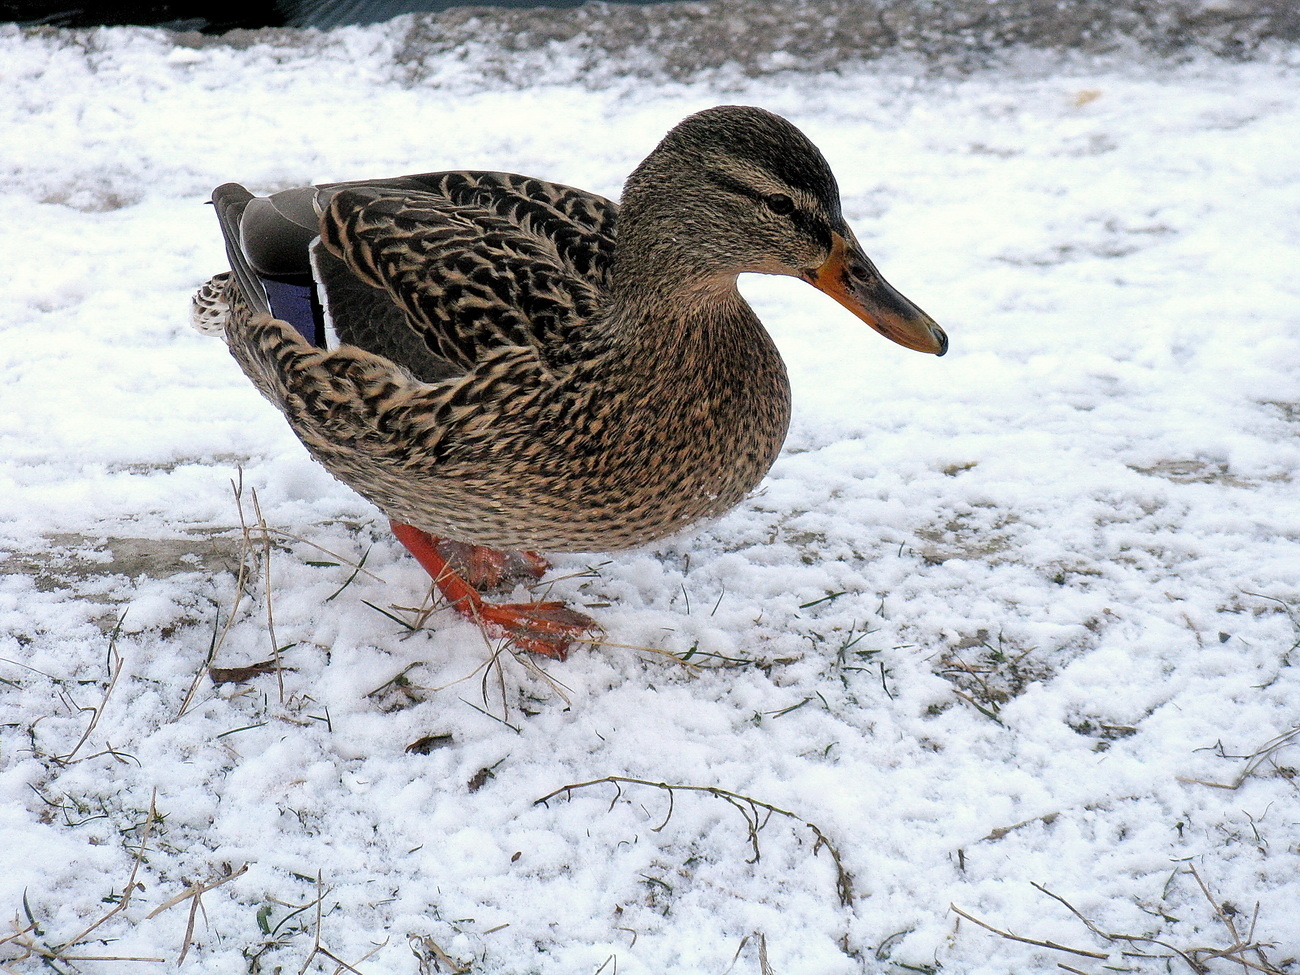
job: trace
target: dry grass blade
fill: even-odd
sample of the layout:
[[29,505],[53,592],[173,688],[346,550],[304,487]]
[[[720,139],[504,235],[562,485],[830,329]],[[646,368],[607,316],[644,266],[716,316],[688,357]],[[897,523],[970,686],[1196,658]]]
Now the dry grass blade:
[[[1130,944],[1152,944],[1168,950],[1172,955],[1159,957],[1179,956],[1197,972],[1201,971],[1196,962],[1180,949],[1164,941],[1144,936],[1118,934],[1104,931],[1095,924],[1064,898],[1035,882],[1030,882],[1033,887],[1062,904],[1094,934],[1101,939],[1109,943],[1123,942]],[[1134,953],[1125,952],[1126,956],[1135,954],[1139,957],[1153,957],[1143,952]]]
[[1243,594],[1278,604],[1291,623],[1296,638],[1287,653],[1300,649],[1300,619],[1290,605],[1285,601],[1277,597],[1243,590]]
[[275,667],[280,705],[284,706],[286,699],[282,667],[280,657],[280,647],[276,637],[273,609],[271,563],[271,537],[261,510],[256,490],[254,488],[251,492],[252,501],[263,543],[263,575],[266,609],[267,626]]
[[243,474],[241,466],[237,471],[237,479],[230,481],[239,516],[242,534],[242,543],[240,553],[240,562],[236,578],[234,599],[224,625],[218,629],[214,621],[214,635],[203,665],[199,669],[173,720],[178,720],[188,712],[199,687],[235,622],[251,570],[250,559],[252,548],[251,536],[244,515],[242,500],[243,490]]
[[369,555],[369,548],[359,561],[355,561],[326,548],[318,543],[295,533],[282,529],[267,527],[262,530],[272,535],[310,546],[323,554],[328,556],[341,565],[345,565],[353,569],[353,573],[345,583],[331,596],[326,598],[326,602],[330,600],[349,585],[357,575],[363,574],[375,581],[386,585],[386,579],[371,570],[364,567]]
[[[355,975],[365,975],[355,965],[344,961],[324,946],[321,939],[322,921],[322,905],[326,895],[323,889],[322,875],[318,872],[316,880],[317,894],[315,901],[315,930],[312,948],[298,974],[303,975],[318,955],[328,959],[337,965],[336,973],[343,971],[351,972]],[[389,939],[385,938],[357,962],[359,965],[387,945]]]
[[[532,675],[545,683],[568,707],[572,706],[571,689],[541,666],[535,653],[518,648],[509,637],[495,641],[480,628],[480,633],[488,649],[488,655],[469,672],[446,683],[429,688],[435,693],[479,677],[480,683],[480,695],[485,707],[489,707],[495,683],[495,694],[502,703],[502,715],[494,714],[467,701],[465,703],[518,732],[518,728],[510,723],[504,661],[512,659]],[[384,613],[414,631],[422,626],[431,612],[452,607],[449,602],[437,599],[439,594],[436,588],[431,586],[429,598],[433,608],[429,610],[419,609],[420,615],[415,625]]]
[[1109,954],[1071,947],[1053,942],[1024,937],[999,928],[959,908],[954,904],[950,904],[950,909],[961,917],[1005,939],[1038,947],[1061,951],[1080,956],[1094,959],[1105,960],[1109,958]]
[[[1252,918],[1251,931],[1244,937],[1239,933],[1228,912],[1216,900],[1193,865],[1186,870],[1196,881],[1219,921],[1226,927],[1233,942],[1224,948],[1180,948],[1166,941],[1148,936],[1121,934],[1103,930],[1063,897],[1037,883],[1032,883],[1033,887],[1064,906],[1094,935],[1111,945],[1152,945],[1165,950],[1169,954],[1156,954],[1135,950],[1126,950],[1121,953],[1126,957],[1170,960],[1175,957],[1182,960],[1195,975],[1206,975],[1210,971],[1205,962],[1221,959],[1265,975],[1284,975],[1283,969],[1272,964],[1263,952],[1269,946],[1254,940],[1254,922]],[[1100,960],[1110,958],[1109,954],[1074,948],[1054,942],[1024,937],[996,927],[950,904],[953,911],[967,920],[1008,940]],[[1078,971],[1065,965],[1059,965],[1064,970],[1074,972]]]
[[[264,585],[267,608],[267,626],[272,646],[272,655],[278,662],[282,648],[275,639],[273,610],[271,598],[270,557],[273,536],[307,545],[328,556],[338,564],[349,566],[354,572],[326,601],[333,599],[353,582],[358,575],[363,574],[380,583],[385,581],[383,577],[364,567],[369,551],[358,563],[297,534],[268,526],[263,516],[255,490],[250,490],[257,525],[250,527],[243,505],[244,495],[243,472],[240,466],[231,486],[239,519],[239,528],[242,538],[239,567],[236,576],[234,598],[224,624],[220,623],[218,610],[213,636],[204,664],[199,669],[173,720],[178,720],[187,713],[199,688],[235,622],[252,573],[255,535],[259,536],[265,568]],[[277,671],[280,704],[286,703],[282,672]]]
[[93,733],[106,707],[107,702],[119,679],[124,663],[116,645],[125,616],[125,612],[118,619],[109,641],[108,654],[109,678],[98,707],[89,706],[81,707],[72,702],[64,691],[65,698],[74,709],[82,712],[91,711],[91,719],[78,742],[68,754],[54,758],[61,764],[69,764]]
[[341,563],[353,567],[354,573],[339,591],[345,588],[360,572],[382,583],[383,578],[364,568],[363,563],[356,563],[297,535],[269,527],[266,522],[255,490],[249,489],[257,524],[250,525],[246,516],[243,503],[244,497],[243,472],[239,467],[237,478],[231,481],[242,540],[233,601],[224,623],[214,622],[213,636],[204,663],[196,672],[194,679],[173,720],[178,720],[187,713],[204,678],[213,674],[212,664],[235,622],[253,570],[253,555],[256,535],[260,545],[264,566],[263,577],[267,630],[271,645],[271,657],[275,665],[280,705],[286,702],[282,665],[280,661],[282,648],[276,639],[272,597],[271,560],[272,537],[277,536],[308,544]]
[[1231,783],[1222,783],[1204,780],[1179,777],[1179,781],[1227,790],[1235,790],[1241,787],[1247,779],[1251,777],[1263,762],[1288,745],[1300,744],[1300,725],[1288,731],[1276,736],[1257,748],[1254,752],[1242,757],[1246,758],[1246,765]]
[[17,961],[32,957],[40,957],[46,966],[57,972],[62,970],[55,963],[81,961],[124,961],[162,963],[165,959],[153,957],[70,954],[70,950],[86,942],[90,935],[110,919],[127,909],[135,892],[144,886],[136,881],[143,861],[154,823],[158,821],[155,791],[151,799],[149,811],[143,826],[140,841],[128,880],[120,897],[112,908],[79,933],[61,944],[52,946],[39,943],[31,936],[39,934],[39,929],[24,895],[24,904],[30,924],[16,930],[14,934],[0,940],[0,945],[11,944],[28,953]]
[[[342,960],[324,947],[320,947],[318,952],[336,963],[335,975],[343,971],[351,972],[355,975],[365,975],[354,965]],[[383,940],[358,960],[356,964],[361,964],[387,945],[388,939]]]
[[177,712],[171,720],[177,721],[186,714],[203,680],[204,675],[209,672],[219,646],[220,631],[219,614],[219,607],[214,603],[215,616],[213,622],[213,628],[208,650],[201,666],[196,670],[194,678]]
[[[621,789],[622,784],[645,786],[667,791],[670,798],[669,814],[656,830],[663,830],[671,817],[673,792],[680,791],[703,793],[725,800],[740,811],[746,822],[750,842],[755,852],[751,862],[757,862],[759,855],[758,834],[772,815],[780,815],[799,822],[812,831],[816,839],[813,849],[814,855],[824,847],[829,853],[835,867],[837,892],[841,906],[850,907],[853,897],[853,879],[844,867],[839,852],[819,827],[794,813],[771,804],[720,787],[673,784],[617,775],[562,786],[534,801],[534,805],[547,803],[552,798],[576,790],[603,784],[612,784]],[[759,811],[766,811],[766,817],[759,817]]]
[[472,970],[470,965],[454,959],[428,935],[418,936],[412,935],[407,939],[412,952],[418,960],[420,970],[423,974],[446,971],[456,975],[464,975]]
[[308,955],[298,975],[304,974],[314,958],[321,950],[321,936],[322,904],[324,897],[322,878],[320,871],[318,871],[316,882],[317,896],[315,902],[315,923],[313,945],[312,951]]
[[774,975],[773,969],[769,966],[767,951],[767,945],[765,933],[759,932],[759,952],[760,975]]
[[[279,668],[276,660],[266,660],[244,666],[225,668],[209,667],[207,673],[214,686],[229,683],[245,683],[259,676],[274,672]],[[295,668],[284,668],[291,671]]]
[[998,827],[982,838],[982,841],[1000,840],[1014,831],[1039,823],[1050,827],[1059,817],[1059,812],[1052,812],[1007,826]]
[[128,881],[118,902],[114,908],[66,944],[73,945],[84,941],[87,936],[114,915],[126,909],[137,886],[136,878],[140,867],[144,859],[148,841],[151,835],[154,823],[158,820],[156,808],[156,788],[152,793],[149,809],[143,829],[138,850]]
[[745,948],[752,939],[757,939],[757,950],[760,975],[774,975],[774,971],[768,962],[766,937],[764,932],[759,931],[742,939],[730,964],[723,975],[729,975],[735,968]]
[[222,877],[210,883],[195,883],[186,890],[165,902],[146,916],[147,921],[188,898],[192,900],[181,952],[176,962],[178,966],[182,964],[191,946],[193,932],[198,912],[201,908],[201,896],[206,893],[228,882],[241,876],[249,869],[246,864],[236,871],[228,872]]
[[[1230,915],[1212,894],[1208,886],[1194,865],[1189,865],[1189,870],[1219,921],[1225,926],[1232,937],[1233,943],[1229,948],[1217,950],[1207,956],[1229,959],[1247,968],[1273,975],[1280,975],[1281,969],[1271,964],[1264,953],[1264,945],[1254,940],[1254,930],[1259,908],[1257,902],[1249,933],[1244,938],[1238,931]],[[1242,957],[1244,952],[1252,952],[1258,960],[1258,963]]]
[[613,642],[602,639],[586,638],[579,637],[572,640],[573,644],[581,644],[597,649],[607,649],[630,650],[635,652],[647,654],[678,665],[693,675],[699,674],[704,668],[692,662],[686,657],[672,651],[646,646]]
[[980,704],[967,694],[959,690],[954,689],[952,693],[959,698],[976,709],[982,715],[1000,725],[1004,724],[1003,723],[997,712]]
[[23,927],[19,927],[16,915],[14,920],[15,930],[13,934],[0,938],[0,946],[14,942],[24,938],[29,935],[36,932],[36,927],[35,923],[29,923]]

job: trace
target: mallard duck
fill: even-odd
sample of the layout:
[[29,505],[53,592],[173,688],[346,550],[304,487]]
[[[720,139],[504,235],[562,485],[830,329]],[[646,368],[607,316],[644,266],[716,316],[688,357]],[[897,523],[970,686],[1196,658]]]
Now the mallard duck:
[[780,451],[791,414],[786,369],[770,337],[735,285],[744,271],[796,276],[834,297],[871,327],[907,348],[943,356],[948,340],[936,322],[884,281],[843,219],[837,184],[822,154],[791,122],[757,107],[721,106],[692,115],[673,128],[627,179],[620,204],[568,186],[501,172],[458,171],[301,187],[258,198],[231,182],[212,194],[232,269],[209,280],[194,299],[193,323],[224,337],[234,358],[256,387],[279,408],[310,453],[332,474],[375,504],[450,601],[494,636],[509,636],[522,648],[563,658],[569,643],[597,625],[590,617],[555,603],[490,604],[476,591],[517,570],[540,576],[547,562],[532,551],[603,552],[644,544],[731,509],[756,487]]

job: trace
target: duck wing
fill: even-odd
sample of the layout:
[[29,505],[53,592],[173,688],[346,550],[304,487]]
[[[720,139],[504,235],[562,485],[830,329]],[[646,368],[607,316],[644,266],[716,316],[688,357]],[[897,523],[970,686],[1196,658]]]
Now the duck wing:
[[462,375],[504,346],[531,348],[549,366],[561,368],[579,356],[586,326],[607,302],[617,206],[607,199],[566,186],[507,173],[449,172],[290,189],[259,199],[235,183],[219,187],[213,197],[225,236],[233,273],[253,314],[265,313],[289,322],[314,345],[326,344],[312,325],[328,323],[340,344],[358,347],[394,362],[422,381],[433,382]]
[[[261,392],[282,411],[298,438],[331,473],[379,506],[389,517],[438,535],[508,548],[568,544],[549,507],[532,520],[522,516],[534,494],[549,499],[557,439],[569,428],[558,417],[585,393],[571,366],[600,354],[617,207],[601,197],[523,177],[492,173],[447,173],[373,182],[307,187],[259,199],[234,183],[218,188],[213,197],[230,254],[231,271],[206,285],[233,357]],[[341,342],[328,351],[311,334],[316,316],[330,321]],[[520,496],[518,506],[502,507],[500,497]]]

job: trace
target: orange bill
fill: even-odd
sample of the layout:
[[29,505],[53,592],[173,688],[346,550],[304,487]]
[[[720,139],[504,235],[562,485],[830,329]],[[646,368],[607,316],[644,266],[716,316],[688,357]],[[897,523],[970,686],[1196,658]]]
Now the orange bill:
[[803,274],[804,279],[820,290],[830,295],[881,334],[906,348],[942,356],[948,349],[948,339],[943,330],[924,312],[891,286],[879,273],[848,230],[833,233],[832,252],[821,266]]

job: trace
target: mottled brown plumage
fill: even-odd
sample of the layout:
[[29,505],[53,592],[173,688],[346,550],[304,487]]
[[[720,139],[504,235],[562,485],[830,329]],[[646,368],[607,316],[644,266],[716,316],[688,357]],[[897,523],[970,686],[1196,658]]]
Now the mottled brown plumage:
[[[758,109],[726,106],[696,114],[676,127],[627,180],[621,205],[576,189],[505,173],[453,172],[301,188],[260,200],[231,183],[213,193],[233,265],[196,296],[195,324],[222,332],[242,370],[282,412],[313,457],[395,520],[441,538],[495,548],[582,551],[619,549],[652,541],[731,508],[756,486],[780,450],[790,416],[789,385],[777,348],[734,285],[746,271],[799,275],[834,296],[883,333],[912,348],[942,354],[947,342],[938,326],[885,283],[862,253],[842,218],[835,181],[818,150],[790,122]],[[337,337],[336,348],[315,348],[293,324],[273,315],[268,281],[313,282]]]

